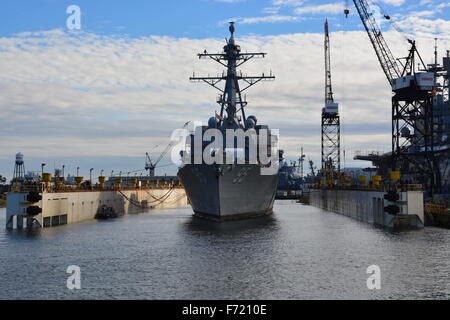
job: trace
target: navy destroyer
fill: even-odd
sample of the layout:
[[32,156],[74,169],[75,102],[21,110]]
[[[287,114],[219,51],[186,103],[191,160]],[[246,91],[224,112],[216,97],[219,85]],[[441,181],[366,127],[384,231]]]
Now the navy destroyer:
[[[187,149],[182,152],[183,164],[178,173],[179,178],[186,191],[190,203],[196,216],[221,222],[225,221],[250,218],[272,214],[278,180],[278,152],[274,133],[265,125],[259,125],[256,116],[246,116],[245,108],[248,104],[242,93],[259,82],[276,79],[273,75],[247,76],[236,69],[253,58],[265,57],[266,53],[243,53],[234,38],[235,27],[232,21],[229,28],[231,34],[221,54],[210,54],[206,51],[198,55],[200,59],[212,59],[228,69],[216,77],[191,77],[190,81],[207,83],[221,92],[217,102],[220,106],[221,112],[210,118],[207,126],[199,126],[187,138]],[[219,82],[226,82],[223,90],[219,87]],[[205,159],[204,155],[209,155],[212,160]],[[245,139],[238,139],[241,135]],[[240,84],[245,84],[241,89]]]

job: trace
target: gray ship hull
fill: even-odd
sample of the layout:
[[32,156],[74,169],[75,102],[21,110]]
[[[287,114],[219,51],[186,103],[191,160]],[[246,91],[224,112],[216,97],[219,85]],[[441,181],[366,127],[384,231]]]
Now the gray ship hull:
[[[235,165],[225,165],[221,166],[209,165],[186,165],[178,171],[178,176],[180,181],[184,187],[190,203],[196,216],[219,221],[224,221],[244,219],[268,215],[272,214],[278,180],[278,175],[273,175],[265,176],[260,174],[260,167],[256,165],[246,165],[239,164]],[[221,168],[221,174],[218,173],[218,168]]]

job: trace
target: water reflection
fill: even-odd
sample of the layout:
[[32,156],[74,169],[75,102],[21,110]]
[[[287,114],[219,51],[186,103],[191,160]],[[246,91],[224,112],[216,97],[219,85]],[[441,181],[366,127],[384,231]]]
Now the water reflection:
[[257,232],[263,230],[267,232],[271,230],[276,230],[278,226],[278,222],[275,215],[267,216],[253,219],[232,221],[221,223],[193,216],[186,221],[183,225],[185,231],[190,232],[211,233],[220,234],[239,235],[240,233]]
[[[185,273],[179,284],[178,290],[183,298],[193,298],[183,294],[194,289],[195,297],[201,299],[209,299],[214,296],[226,299],[254,299],[255,290],[261,296],[269,297],[273,296],[273,289],[279,281],[280,275],[279,271],[280,263],[279,258],[285,255],[279,251],[282,234],[280,230],[280,222],[276,215],[259,218],[222,223],[191,217],[183,223],[181,235],[183,244],[190,251],[184,257],[183,263],[179,265],[183,269],[188,269],[190,273]],[[262,284],[259,279],[264,279]]]
[[[257,219],[222,223],[218,223],[193,217],[191,208],[157,210],[141,215],[132,215],[109,221],[93,221],[47,229],[5,231],[5,210],[0,212],[0,299],[102,299],[106,298],[129,299],[358,299],[363,298],[384,299],[450,298],[450,231],[430,227],[422,231],[392,234],[364,223],[319,209],[287,202],[277,202],[274,216]],[[65,284],[67,279],[66,270],[69,265],[82,266],[83,289],[75,293],[67,291]],[[374,292],[366,289],[367,267],[374,264],[380,266],[382,273],[382,290]],[[17,281],[17,270],[21,270],[21,281]]]
[[[0,231],[2,227],[3,228],[2,232],[5,234],[5,238],[10,239],[8,240],[14,241],[24,239],[37,239],[42,237],[43,233],[45,230],[41,228],[25,228],[20,230],[18,229],[10,230],[6,229],[3,225],[0,225]],[[0,224],[2,221],[1,220],[0,218]]]

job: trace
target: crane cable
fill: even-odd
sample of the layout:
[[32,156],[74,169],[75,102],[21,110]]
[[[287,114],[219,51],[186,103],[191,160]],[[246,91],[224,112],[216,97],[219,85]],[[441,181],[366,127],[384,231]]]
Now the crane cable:
[[173,192],[174,188],[171,188],[166,194],[159,198],[158,198],[151,194],[147,191],[146,192],[149,196],[155,200],[154,202],[158,202],[159,200],[159,202],[163,201],[168,198],[169,195]]
[[[175,143],[175,141],[170,141],[168,145],[165,148],[160,154],[160,155],[154,163],[153,164],[152,158],[151,160],[148,154],[147,155],[148,159],[155,169],[159,167],[157,166],[160,161],[165,158],[165,157],[173,147]],[[192,121],[187,121],[182,127],[182,129],[186,129],[189,125],[191,122]],[[154,147],[154,149],[157,148],[163,144],[161,143]]]
[[[176,188],[171,188],[167,193],[160,198],[157,198],[152,195],[149,194],[151,197],[155,199],[155,201],[149,201],[151,202],[148,202],[153,204],[153,206],[158,205],[163,203],[168,199],[175,189]],[[148,209],[148,206],[145,206],[143,205],[139,202],[130,198],[124,194],[120,189],[119,191],[120,195],[131,204],[142,209]],[[145,199],[145,201],[148,201],[148,199]],[[182,197],[180,196],[181,197],[176,200],[178,200]]]
[[[341,97],[340,115],[342,120],[341,123],[342,130],[341,135],[343,155],[343,167],[345,171],[346,165],[346,139],[345,112],[342,112],[345,110],[343,106],[346,106],[346,85],[345,76],[346,75],[342,74],[341,79],[341,84],[342,88]],[[341,67],[346,61],[345,40],[347,32],[347,12],[346,16],[342,16],[342,23],[341,21],[342,29],[342,33],[341,54]],[[348,0],[344,2],[347,10],[348,8]]]
[[407,34],[392,18],[384,9],[383,6],[378,3],[378,1],[374,0],[366,0],[371,3],[372,6],[380,8],[379,9],[381,14],[385,20],[389,22],[389,23],[393,28],[396,31],[405,38],[405,39],[408,43],[411,39]]

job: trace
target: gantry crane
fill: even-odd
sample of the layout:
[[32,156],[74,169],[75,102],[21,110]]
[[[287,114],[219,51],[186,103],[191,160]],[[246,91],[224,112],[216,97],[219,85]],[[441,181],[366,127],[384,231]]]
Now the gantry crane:
[[[440,178],[439,165],[435,158],[434,137],[434,130],[435,126],[433,112],[433,101],[435,82],[435,76],[434,72],[429,72],[418,51],[414,40],[407,39],[411,46],[407,58],[395,59],[384,38],[374,16],[373,11],[366,0],[353,0],[353,1],[372,44],[380,64],[386,76],[394,94],[392,98],[392,171],[401,170],[417,182],[425,185],[431,194],[440,192]],[[386,20],[391,21],[391,16],[383,15]],[[417,68],[416,62],[420,63]]]

